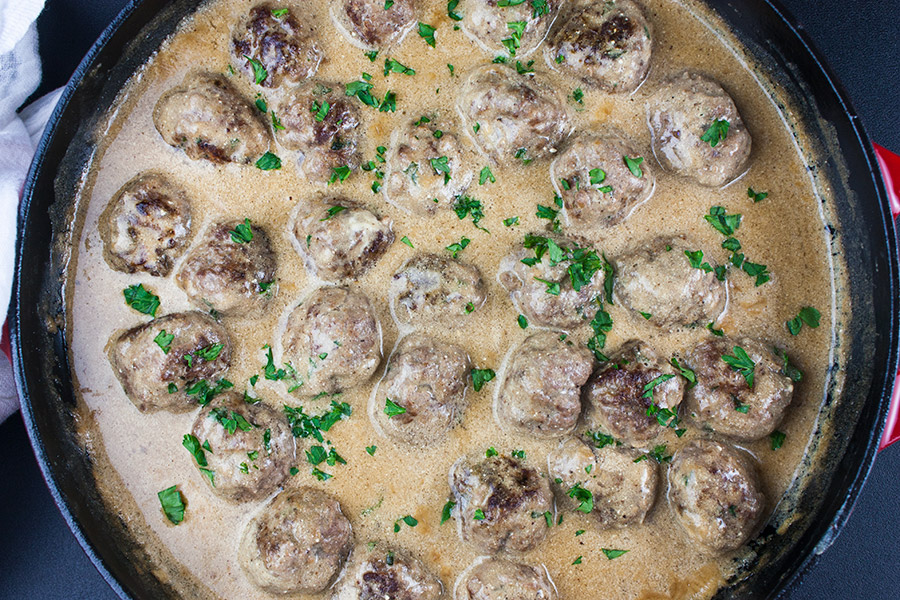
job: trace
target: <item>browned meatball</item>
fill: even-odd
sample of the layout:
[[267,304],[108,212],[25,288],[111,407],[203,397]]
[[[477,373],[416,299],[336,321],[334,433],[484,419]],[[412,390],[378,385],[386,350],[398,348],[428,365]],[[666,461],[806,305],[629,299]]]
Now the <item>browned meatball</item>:
[[162,174],[144,173],[127,182],[115,195],[101,216],[99,222],[99,232],[104,245],[104,258],[113,269],[128,273],[145,272],[151,275],[165,277],[170,273],[175,261],[183,252],[191,238],[191,204],[185,190]]
[[[686,408],[688,416],[698,427],[705,428],[741,441],[750,441],[760,439],[772,433],[779,424],[792,399],[793,381],[781,372],[782,367],[768,346],[756,340],[745,338],[733,340],[723,338],[704,341],[691,350],[685,361],[696,371],[697,384],[687,392]],[[738,348],[744,352],[752,363],[749,369],[740,371],[727,364],[723,357],[743,358]],[[752,373],[752,387],[745,375]]]
[[766,500],[758,480],[755,464],[748,455],[730,446],[711,440],[696,440],[676,453],[668,471],[669,501],[678,522],[689,539],[713,553],[723,553],[737,549],[754,534],[763,516]]
[[313,594],[325,591],[337,576],[351,549],[353,539],[350,521],[342,514],[339,502],[327,493],[311,487],[303,487],[295,490],[282,491],[249,522],[243,534],[238,551],[238,560],[252,583],[265,591],[275,594]]
[[416,0],[395,0],[389,3],[384,0],[337,0],[331,3],[331,16],[340,33],[352,44],[367,50],[380,49],[390,46],[395,42],[399,42],[416,21]]
[[654,94],[648,106],[652,145],[656,158],[665,169],[682,176],[689,177],[706,186],[718,187],[730,182],[746,170],[751,151],[751,138],[731,97],[718,83],[699,74],[687,72],[671,79]]
[[[562,493],[557,496],[563,498],[568,508],[591,512],[603,526],[617,528],[643,523],[655,503],[659,476],[656,462],[634,448],[610,446],[594,449],[578,439],[570,438],[548,456],[550,478],[558,484]],[[586,498],[590,493],[590,503]]]
[[126,331],[114,338],[110,353],[112,366],[128,397],[141,412],[153,412],[167,410],[173,412],[185,412],[195,408],[197,399],[203,400],[203,382],[210,388],[215,388],[217,382],[225,377],[231,361],[232,346],[230,337],[224,327],[205,314],[194,311],[167,315]]
[[[594,135],[582,136],[574,140],[551,164],[550,176],[557,194],[562,198],[564,205],[564,223],[568,232],[598,240],[606,228],[616,225],[628,217],[653,194],[655,186],[655,176],[648,161],[635,150],[633,143],[616,132],[608,132],[601,136]],[[631,169],[626,161],[631,161]]]
[[[580,282],[577,291],[568,270],[573,261],[565,260],[555,263],[552,258],[553,254],[546,249],[551,241],[570,256],[574,253],[584,257],[595,251],[589,246],[561,236],[526,235],[524,244],[519,244],[500,263],[498,278],[503,287],[507,289],[518,310],[526,316],[529,322],[537,325],[564,329],[575,327],[592,318],[596,310],[595,300],[603,293],[604,274],[602,270],[595,271],[586,283]],[[540,260],[536,260],[538,250],[542,252]]]
[[189,158],[196,160],[203,159],[216,163],[233,162],[243,164],[254,162],[270,148],[270,134],[260,111],[242,96],[223,75],[200,72],[188,75],[181,87],[174,88],[163,94],[157,103],[153,115],[154,124],[165,141],[174,147],[183,149]]
[[387,201],[405,211],[424,216],[434,214],[437,209],[452,209],[455,197],[465,191],[472,179],[472,172],[464,167],[461,146],[455,134],[439,128],[435,118],[424,124],[421,119],[405,127],[395,129],[391,137],[391,143],[386,158],[386,176],[384,190]]
[[344,93],[340,84],[311,81],[293,90],[279,103],[277,115],[283,128],[276,131],[278,142],[285,148],[298,151],[300,169],[307,178],[317,183],[328,183],[334,175],[334,169],[343,166],[356,168],[359,164],[358,144],[361,136],[359,110]]
[[[522,58],[527,56],[544,40],[551,25],[557,17],[562,0],[548,0],[542,3],[532,2],[509,2],[504,5],[495,0],[464,0],[459,7],[463,17],[460,24],[464,32],[487,52],[494,56],[500,54]],[[521,30],[508,23],[523,23]]]
[[665,413],[655,415],[647,414],[652,405],[676,413],[684,395],[684,382],[669,363],[659,358],[654,350],[640,341],[633,340],[628,342],[599,369],[592,376],[585,390],[585,423],[590,431],[601,431],[623,442],[634,444],[641,444],[653,439],[660,433],[665,423],[676,424],[673,415]]
[[539,76],[532,78],[523,77],[510,68],[502,65],[490,64],[475,69],[465,78],[457,99],[457,107],[467,130],[473,132],[473,138],[482,151],[501,164],[510,164],[518,159],[529,161],[552,155],[571,132],[570,119],[560,94]]
[[[273,88],[283,84],[297,84],[314,75],[323,59],[323,53],[317,42],[313,25],[298,20],[289,8],[276,7],[267,3],[255,6],[249,11],[249,15],[236,26],[232,33],[232,57],[235,64],[248,75],[251,81],[263,86]],[[257,73],[250,59],[257,62],[265,71]]]
[[479,559],[460,576],[455,587],[454,600],[555,600],[558,595],[545,567],[537,567],[500,558],[484,558]]
[[626,307],[637,313],[643,313],[649,323],[667,329],[677,326],[705,326],[718,318],[725,308],[727,300],[727,285],[715,275],[716,263],[708,256],[703,256],[698,264],[707,268],[693,267],[688,252],[699,252],[698,246],[680,237],[670,238],[655,238],[628,252],[616,261],[617,272],[616,287],[617,298]]
[[261,313],[268,304],[275,291],[276,257],[270,246],[267,234],[259,225],[248,225],[248,220],[215,223],[211,225],[198,245],[190,251],[176,276],[176,281],[195,305],[214,310],[224,315],[244,315]]
[[374,549],[356,548],[337,585],[331,600],[437,600],[443,597],[443,586],[439,578],[432,574],[421,562],[404,551],[385,547],[380,543]]
[[466,393],[470,367],[468,355],[462,348],[424,335],[414,333],[405,337],[400,341],[389,360],[385,375],[373,393],[370,408],[370,414],[375,424],[386,435],[396,441],[417,446],[429,445],[443,441],[449,432],[461,419],[466,406]]
[[385,216],[380,218],[370,210],[350,200],[335,197],[311,202],[302,202],[294,223],[292,233],[296,241],[295,247],[303,258],[308,272],[328,282],[340,282],[358,279],[364,275],[383,255],[394,241],[391,218]]
[[547,331],[533,334],[519,346],[511,351],[496,401],[496,414],[502,424],[534,437],[558,437],[572,432],[577,424],[581,411],[581,389],[591,374],[594,361],[589,350],[560,339],[559,332]]
[[483,455],[462,458],[454,464],[449,475],[451,491],[457,502],[461,536],[480,550],[492,554],[502,550],[513,552],[523,552],[533,549],[543,541],[547,530],[544,514],[553,511],[551,490],[547,481],[536,469],[526,466],[522,460],[501,454],[494,454],[488,458]]
[[209,444],[204,454],[207,465],[198,464],[214,494],[233,502],[245,502],[265,498],[284,482],[295,459],[295,445],[293,435],[283,415],[262,403],[248,404],[239,393],[227,392],[217,396],[198,413],[191,432],[200,444]]
[[478,267],[450,258],[433,254],[419,254],[406,261],[393,277],[389,291],[392,314],[400,324],[418,326],[438,322],[442,327],[459,328],[469,322],[470,316],[486,302],[486,288]]
[[371,303],[365,295],[340,287],[323,287],[314,292],[290,314],[283,336],[284,359],[296,369],[304,382],[295,392],[302,396],[314,396],[324,393],[333,394],[359,386],[369,380],[381,361],[381,329]]
[[627,93],[636,90],[644,80],[649,70],[652,47],[649,25],[640,6],[630,0],[617,0],[613,2],[595,2],[576,5],[562,16],[562,25],[551,34],[545,52],[548,65],[585,82],[612,93]]

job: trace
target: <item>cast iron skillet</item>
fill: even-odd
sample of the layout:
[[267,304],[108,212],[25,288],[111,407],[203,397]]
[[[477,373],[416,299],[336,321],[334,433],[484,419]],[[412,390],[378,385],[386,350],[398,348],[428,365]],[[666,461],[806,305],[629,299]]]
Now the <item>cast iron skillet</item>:
[[[872,147],[843,90],[807,38],[773,0],[708,0],[797,110],[808,128],[819,179],[830,183],[848,272],[853,313],[842,341],[848,348],[846,364],[835,365],[849,374],[841,397],[826,396],[825,405],[840,430],[816,447],[817,459],[794,509],[801,516],[779,535],[769,526],[751,545],[759,558],[717,598],[773,598],[779,596],[829,545],[847,517],[878,450],[897,367],[900,289],[894,224]],[[40,144],[26,184],[21,208],[11,328],[17,384],[25,421],[46,480],[71,529],[110,586],[123,598],[175,598],[177,591],[154,576],[150,560],[120,518],[105,509],[92,473],[92,459],[76,438],[76,408],[66,350],[64,279],[74,225],[72,203],[83,169],[91,157],[95,126],[128,78],[142,65],[181,21],[197,7],[198,0],[133,0],[106,30],[82,62],[65,91]]]

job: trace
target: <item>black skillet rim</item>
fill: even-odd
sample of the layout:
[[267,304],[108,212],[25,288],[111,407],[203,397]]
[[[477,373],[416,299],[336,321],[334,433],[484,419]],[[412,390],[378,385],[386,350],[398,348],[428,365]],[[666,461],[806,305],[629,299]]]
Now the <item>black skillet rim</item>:
[[[893,387],[893,373],[897,373],[898,346],[900,287],[896,226],[888,208],[887,196],[870,140],[850,101],[849,96],[805,31],[777,0],[761,0],[793,35],[833,94],[856,136],[852,151],[859,149],[868,169],[873,187],[875,207],[880,209],[887,245],[889,273],[877,285],[886,285],[893,301],[888,363],[884,379],[872,383],[872,390],[881,390],[876,424],[870,431],[869,439],[843,500],[829,523],[825,523],[818,550],[806,552],[799,564],[795,564],[777,597],[784,597],[797,587],[820,554],[833,540],[849,516],[874,462],[881,437]],[[58,487],[34,417],[24,373],[22,349],[23,345],[21,323],[25,316],[19,301],[23,280],[21,253],[31,232],[19,226],[14,288],[9,317],[16,381],[26,428],[47,485],[68,526],[102,577],[119,596],[128,599],[129,595],[85,533]],[[46,150],[54,140],[61,119],[74,95],[80,91],[82,79],[97,65],[99,55],[123,25],[142,4],[142,0],[130,0],[93,45],[79,65],[67,85],[41,139],[27,177],[18,217],[20,224],[29,222],[35,184],[43,169]]]

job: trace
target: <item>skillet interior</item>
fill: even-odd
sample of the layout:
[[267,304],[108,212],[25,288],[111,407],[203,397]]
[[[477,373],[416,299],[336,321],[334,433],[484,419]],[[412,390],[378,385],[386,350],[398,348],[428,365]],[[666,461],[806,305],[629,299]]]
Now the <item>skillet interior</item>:
[[[748,575],[720,597],[769,597],[784,586],[817,551],[824,550],[847,515],[874,457],[896,357],[897,276],[895,239],[869,144],[851,108],[807,43],[773,5],[760,2],[739,4],[718,0],[710,2],[759,62],[761,70],[774,81],[779,93],[806,127],[807,150],[816,160],[818,186],[830,186],[848,272],[848,291],[855,312],[845,319],[841,339],[846,348],[847,364],[837,366],[850,374],[840,396],[826,400],[831,422],[841,424],[840,430],[817,438],[802,485],[793,492],[795,519],[778,535],[770,526],[753,545],[760,558]],[[77,436],[79,417],[66,359],[64,276],[73,228],[73,196],[92,153],[94,129],[126,81],[198,2],[148,0],[131,4],[95,46],[80,67],[55,114],[31,172],[20,216],[28,226],[20,236],[15,303],[13,309],[13,336],[24,415],[46,478],[72,529],[110,584],[123,596],[163,598],[179,595],[167,580],[173,573],[161,571],[120,518],[104,509],[93,474],[93,460]]]

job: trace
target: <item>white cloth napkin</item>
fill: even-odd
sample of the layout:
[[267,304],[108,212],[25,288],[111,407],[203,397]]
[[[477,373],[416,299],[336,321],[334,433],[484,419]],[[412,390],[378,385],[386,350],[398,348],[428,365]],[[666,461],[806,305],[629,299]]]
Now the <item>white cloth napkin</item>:
[[[41,69],[37,43],[37,32],[35,22],[44,5],[44,0],[0,0],[0,321],[4,320],[8,309],[13,273],[17,209],[23,184],[39,137],[49,116],[48,103],[58,101],[59,94],[29,113],[32,122],[27,126],[22,115],[15,112],[36,89],[41,80]],[[19,407],[10,366],[5,355],[0,352],[0,423]]]

